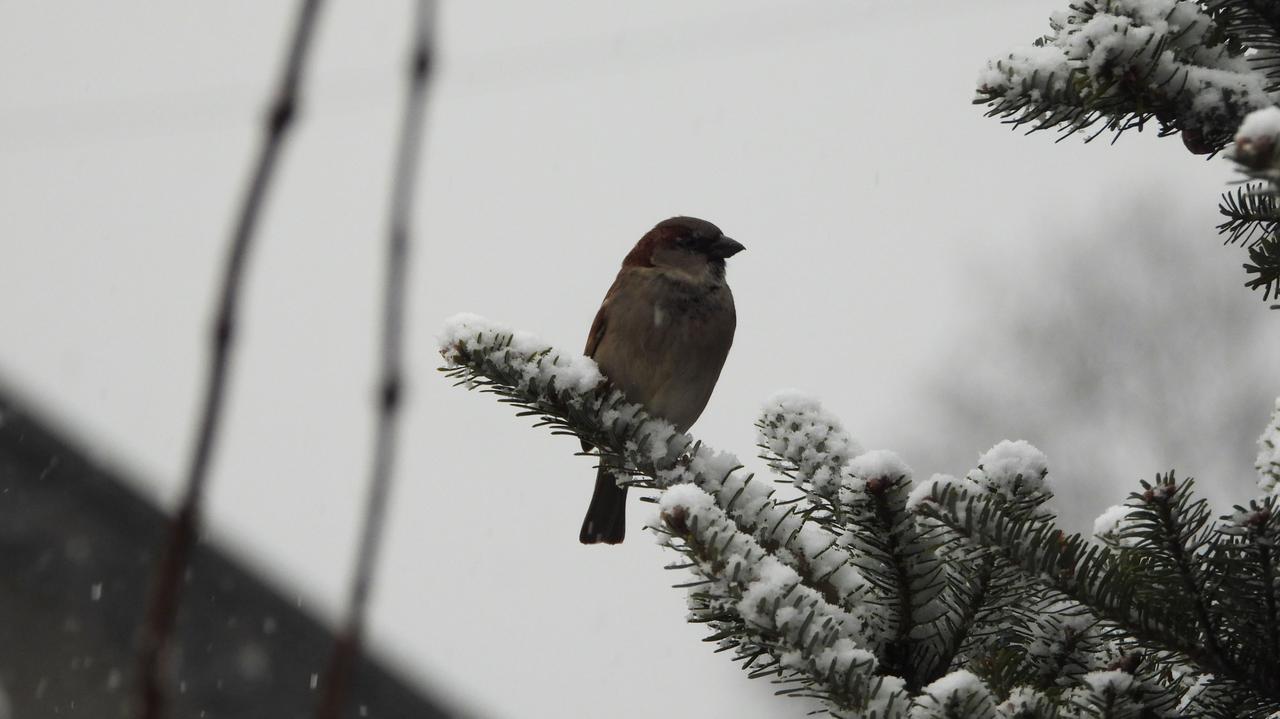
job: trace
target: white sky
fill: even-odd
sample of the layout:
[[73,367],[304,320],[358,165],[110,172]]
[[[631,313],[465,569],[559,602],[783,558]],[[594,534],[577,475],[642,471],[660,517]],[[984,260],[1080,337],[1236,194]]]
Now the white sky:
[[[921,378],[935,376],[982,306],[971,268],[998,267],[1019,278],[1040,271],[1041,242],[1064,242],[1136,193],[1164,192],[1168,207],[1194,207],[1198,241],[1213,247],[1213,210],[1230,168],[1189,156],[1177,140],[1129,135],[1115,147],[1015,135],[969,103],[983,60],[1046,31],[1053,0],[774,2],[491,2],[445,3],[412,270],[411,398],[372,624],[376,641],[401,669],[482,716],[799,716],[802,707],[747,679],[689,625],[665,555],[640,528],[652,509],[632,501],[628,542],[619,548],[582,548],[575,539],[594,475],[571,441],[534,430],[488,397],[451,388],[437,375],[433,336],[446,316],[469,310],[577,349],[624,252],[654,222],[677,213],[707,217],[748,247],[729,266],[740,318],[736,344],[697,436],[752,459],[755,411],[775,389],[796,386],[819,393],[866,447],[895,449],[919,470],[963,473],[969,466],[922,466],[911,452],[931,443],[912,420],[934,412]],[[214,281],[293,3],[235,1],[195,6],[134,2],[8,3],[0,32],[0,338],[0,379],[142,480],[147,493],[171,503],[188,454]],[[336,2],[324,12],[299,133],[292,138],[253,253],[230,407],[208,496],[211,532],[330,616],[345,592],[366,471],[378,289],[392,133],[398,112],[409,3]],[[1239,286],[1239,248],[1213,248],[1231,280],[1220,285],[1254,310],[1262,304]],[[1059,496],[1096,514],[1129,490],[1125,486]],[[954,455],[967,463],[1001,437]]]

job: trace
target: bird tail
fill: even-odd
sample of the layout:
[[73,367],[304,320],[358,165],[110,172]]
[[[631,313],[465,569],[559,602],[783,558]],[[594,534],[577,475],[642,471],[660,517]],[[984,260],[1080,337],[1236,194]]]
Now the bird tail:
[[623,541],[625,534],[625,502],[628,488],[618,486],[613,470],[602,462],[598,469],[594,492],[580,531],[580,542],[584,544],[618,544]]

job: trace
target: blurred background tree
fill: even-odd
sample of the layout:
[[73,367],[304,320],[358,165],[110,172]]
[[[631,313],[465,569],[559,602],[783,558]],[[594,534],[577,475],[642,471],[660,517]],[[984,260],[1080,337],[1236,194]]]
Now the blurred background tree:
[[1064,527],[1083,531],[1103,507],[1118,502],[1137,486],[1135,480],[1169,468],[1199,479],[1200,492],[1222,510],[1250,496],[1256,489],[1255,440],[1271,409],[1277,386],[1276,356],[1280,349],[1273,315],[1237,287],[1239,267],[1224,260],[1224,248],[1203,240],[1212,218],[1208,209],[1164,207],[1158,185],[1128,198],[1074,226],[1049,229],[1044,260],[1031,272],[987,263],[963,268],[973,278],[974,310],[965,338],[943,359],[915,407],[936,406],[932,426],[909,454],[918,466],[948,471],[971,464],[979,450],[1005,438],[1024,438],[1044,450],[1052,460],[1058,495],[1082,497],[1059,506]]

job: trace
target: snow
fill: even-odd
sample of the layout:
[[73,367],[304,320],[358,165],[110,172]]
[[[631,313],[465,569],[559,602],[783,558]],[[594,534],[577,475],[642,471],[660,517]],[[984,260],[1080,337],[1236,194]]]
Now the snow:
[[849,463],[849,473],[862,480],[881,479],[896,480],[901,477],[910,480],[913,471],[897,454],[888,450],[871,450],[857,456]]
[[[819,592],[803,584],[800,573],[767,552],[750,536],[740,531],[709,493],[691,484],[680,484],[668,488],[658,501],[662,517],[681,517],[684,530],[693,535],[689,542],[694,546],[711,547],[712,558],[695,554],[695,574],[712,581],[712,588],[702,585],[690,588],[690,596],[739,597],[731,605],[749,629],[759,630],[764,634],[755,641],[776,647],[784,663],[812,674],[815,661],[826,672],[833,664],[837,670],[826,675],[833,677],[858,676],[844,670],[858,670],[868,676],[876,667],[875,655],[865,649],[858,632],[863,623],[852,614],[827,602]],[[887,683],[877,691],[883,692],[897,684]],[[692,602],[695,613],[705,611]]]
[[1280,134],[1280,107],[1272,106],[1250,112],[1240,124],[1236,138],[1237,142],[1244,140],[1258,140],[1266,138],[1273,139]]
[[1184,127],[1189,123],[1224,135],[1234,130],[1229,119],[1272,104],[1263,75],[1253,70],[1243,56],[1232,56],[1225,45],[1208,37],[1215,22],[1192,0],[1114,0],[1096,6],[1096,13],[1077,10],[1055,12],[1050,20],[1053,31],[1041,46],[1024,47],[989,61],[976,80],[981,93],[1012,109],[1029,102],[1029,106],[1019,109],[1029,119],[1045,96],[1063,94],[1072,86],[1083,95],[1121,96],[1129,92],[1125,78],[1147,78],[1141,84],[1148,93],[1168,93],[1162,100],[1177,110]]
[[1024,94],[1035,100],[1041,99],[1043,88],[1055,93],[1063,91],[1071,68],[1061,50],[1052,46],[1024,46],[1011,51],[1006,57],[992,61],[980,72],[977,83],[981,91],[1000,91],[1006,98],[1016,98]]
[[922,693],[917,699],[911,715],[913,719],[929,719],[956,716],[962,710],[964,716],[973,717],[995,716],[995,701],[986,685],[974,674],[966,670],[959,670],[949,673],[922,689]]
[[990,491],[1007,496],[1024,496],[1046,490],[1044,479],[1048,472],[1047,458],[1040,450],[1024,440],[1012,441],[1005,440],[997,444],[980,457],[978,468],[968,473],[967,478]]
[[1094,520],[1093,535],[1100,539],[1117,543],[1121,546],[1132,546],[1136,541],[1131,538],[1121,539],[1121,533],[1125,527],[1133,508],[1126,505],[1112,505]]
[[526,356],[527,360],[519,364],[512,363],[527,379],[543,383],[554,380],[556,387],[582,392],[593,390],[603,382],[604,378],[595,362],[585,355],[570,353],[554,353],[547,355],[548,346],[530,333],[516,331],[475,314],[461,313],[447,319],[442,332],[437,337],[437,345],[442,356],[452,364],[458,359],[458,348],[463,347],[470,351],[493,350],[493,338],[510,338],[503,347],[518,355]]
[[1050,699],[1039,691],[1025,686],[1013,688],[1006,700],[998,707],[1001,716],[1051,716],[1047,709],[1052,703]]
[[798,468],[798,479],[807,484],[818,494],[830,497],[838,488],[842,469],[851,457],[862,451],[859,445],[847,434],[838,418],[824,409],[815,397],[795,390],[777,392],[767,400],[763,408],[757,438],[759,443]]
[[1235,136],[1235,143],[1230,158],[1252,170],[1263,170],[1274,164],[1276,159],[1277,138],[1280,137],[1280,108],[1273,106],[1251,112],[1240,124]]
[[680,507],[691,515],[701,514],[715,507],[714,499],[705,491],[695,485],[689,484],[682,484],[671,487],[661,495],[658,506],[661,512],[668,513]]
[[[723,509],[742,526],[754,527],[758,540],[781,544],[777,555],[799,566],[806,566],[811,576],[825,576],[843,602],[853,602],[866,593],[868,582],[848,561],[847,555],[838,551],[829,551],[834,538],[817,527],[803,522],[803,518],[789,507],[780,507],[773,502],[774,489],[769,482],[758,479],[744,470],[742,464],[735,455],[700,444],[693,447],[685,460],[658,473],[657,485],[668,488],[663,501],[680,485],[695,485],[715,503],[717,512]],[[803,556],[803,563],[795,560],[795,554]],[[679,494],[671,501],[676,501],[685,495]]]
[[1083,683],[1093,691],[1099,693],[1106,693],[1125,694],[1132,690],[1134,686],[1135,678],[1130,674],[1117,670],[1098,671],[1085,674],[1082,678]]
[[1280,496],[1280,398],[1277,398],[1274,409],[1269,422],[1258,440],[1259,450],[1255,465],[1260,476],[1259,487],[1266,494]]
[[780,626],[777,621],[779,617],[771,610],[787,597],[800,583],[800,577],[794,570],[771,556],[766,555],[761,557],[753,568],[754,579],[743,593],[738,605],[739,612],[746,622],[764,626]]
[[955,693],[966,692],[985,691],[985,686],[977,676],[966,670],[959,670],[945,675],[923,689],[924,693],[938,700],[942,700]]
[[1036,621],[1030,624],[1026,650],[1030,656],[1045,659],[1055,659],[1066,654],[1074,644],[1077,638],[1090,630],[1095,624],[1095,619],[1078,604],[1068,601],[1051,601],[1035,608]]
[[931,500],[931,496],[936,490],[940,491],[948,487],[954,487],[962,490],[966,489],[964,483],[953,475],[945,474],[934,474],[929,480],[917,484],[909,494],[906,507],[913,512],[923,503]]

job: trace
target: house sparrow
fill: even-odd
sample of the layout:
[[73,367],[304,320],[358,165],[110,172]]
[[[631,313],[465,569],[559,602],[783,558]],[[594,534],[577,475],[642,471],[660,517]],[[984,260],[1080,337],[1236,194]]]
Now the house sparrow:
[[[726,236],[714,224],[696,218],[676,217],[662,221],[644,235],[627,255],[591,326],[584,354],[594,358],[605,376],[631,401],[641,404],[650,414],[670,421],[680,433],[686,431],[702,413],[717,381],[733,339],[736,317],[732,295],[725,279],[725,259],[743,250],[743,245]],[[603,460],[597,474],[594,493],[580,532],[581,543],[621,543],[624,539],[626,486],[618,487],[613,471]]]

